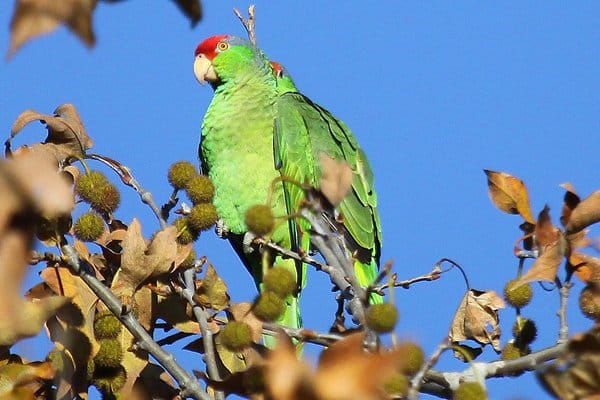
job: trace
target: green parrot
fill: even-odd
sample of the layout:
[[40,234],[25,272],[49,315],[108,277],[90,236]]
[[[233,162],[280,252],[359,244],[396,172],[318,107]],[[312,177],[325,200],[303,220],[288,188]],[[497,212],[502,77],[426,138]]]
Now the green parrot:
[[[252,246],[245,220],[246,211],[254,205],[267,204],[269,197],[273,215],[277,217],[283,217],[293,212],[283,184],[275,184],[270,197],[272,182],[284,173],[275,166],[273,143],[275,104],[278,95],[276,81],[267,59],[260,51],[241,38],[227,35],[217,35],[209,38],[199,44],[195,51],[194,74],[201,85],[208,81],[214,89],[214,95],[202,122],[202,137],[199,152],[203,172],[207,173],[215,185],[215,196],[213,201],[220,219],[226,228],[228,240],[253,277],[257,288],[261,290],[264,268],[262,254]],[[269,260],[268,264],[289,269],[296,278],[298,289],[296,293],[286,299],[286,309],[277,322],[293,328],[298,328],[302,326],[298,300],[300,290],[305,284],[306,266],[299,262],[276,255]],[[307,252],[310,238],[300,240],[298,228],[294,220],[290,219],[285,223],[277,223],[269,239],[285,248]],[[265,337],[265,344],[272,347],[273,341]]]
[[[216,187],[214,203],[221,220],[227,229],[227,238],[252,275],[260,291],[264,269],[262,255],[252,246],[245,220],[246,210],[257,204],[270,204],[275,217],[284,217],[296,213],[305,194],[298,186],[286,181],[272,185],[273,181],[283,176],[318,187],[320,174],[319,152],[338,160],[347,160],[354,172],[353,191],[338,209],[343,215],[346,242],[357,262],[357,274],[361,283],[368,285],[376,275],[380,249],[381,237],[371,170],[364,155],[347,127],[328,112],[292,89],[285,91],[272,66],[262,52],[244,39],[228,35],[219,35],[208,38],[196,47],[193,73],[201,84],[209,82],[214,90],[214,95],[202,123],[202,138],[199,152],[203,171],[209,175]],[[305,253],[310,250],[310,231],[306,221],[298,218],[280,219],[269,239],[283,247]],[[278,322],[294,328],[301,327],[298,299],[301,289],[305,286],[306,266],[299,262],[273,255],[270,264],[293,271],[297,279],[298,291],[286,300],[286,310]]]
[[[360,284],[367,287],[377,277],[382,239],[381,225],[377,208],[377,197],[374,187],[374,177],[367,158],[348,127],[328,111],[299,92],[292,79],[280,63],[270,61],[277,83],[278,92],[275,140],[278,144],[274,147],[280,150],[279,158],[285,161],[289,154],[297,154],[297,159],[291,160],[291,164],[309,162],[313,166],[303,175],[288,174],[299,179],[307,179],[312,186],[318,187],[321,174],[319,161],[320,153],[339,161],[344,160],[349,164],[353,172],[352,190],[342,201],[338,207],[343,216],[344,237],[346,246],[352,253],[355,263],[355,273]],[[384,301],[380,295],[370,294],[370,303],[375,304]]]

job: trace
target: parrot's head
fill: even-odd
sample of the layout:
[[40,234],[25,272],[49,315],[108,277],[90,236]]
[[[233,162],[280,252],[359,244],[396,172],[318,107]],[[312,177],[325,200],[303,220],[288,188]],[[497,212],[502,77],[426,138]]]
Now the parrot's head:
[[279,93],[292,92],[297,92],[297,89],[291,77],[288,73],[286,69],[279,63],[275,61],[271,60],[269,62],[273,71],[273,75],[275,76]]
[[224,34],[225,35],[216,35],[209,38],[200,43],[195,50],[194,71],[195,76],[199,83],[204,84],[208,82],[214,86],[229,79],[234,77],[240,71],[240,67],[248,64],[248,60],[252,60],[255,56],[255,51],[248,41],[237,37]]

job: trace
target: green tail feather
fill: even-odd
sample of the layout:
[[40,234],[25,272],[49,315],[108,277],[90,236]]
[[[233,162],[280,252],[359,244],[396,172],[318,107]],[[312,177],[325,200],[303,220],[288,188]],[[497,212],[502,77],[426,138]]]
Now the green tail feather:
[[[370,264],[366,264],[359,261],[356,261],[354,265],[357,278],[358,282],[364,287],[370,285],[377,277],[378,273],[378,269],[376,261],[372,260]],[[379,304],[383,303],[383,296],[375,293],[371,293],[369,297],[369,304]]]

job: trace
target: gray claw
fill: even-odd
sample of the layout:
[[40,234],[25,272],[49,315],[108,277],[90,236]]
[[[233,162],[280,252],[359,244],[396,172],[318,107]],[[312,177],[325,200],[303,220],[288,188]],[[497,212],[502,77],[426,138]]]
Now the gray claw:
[[243,246],[243,250],[244,254],[249,254],[253,252],[254,252],[253,242],[256,237],[257,236],[250,232],[246,232],[243,237],[243,242],[242,240]]
[[227,238],[228,235],[230,231],[229,230],[228,226],[224,223],[222,219],[219,219],[216,223],[215,227],[215,231],[218,236],[223,239]]

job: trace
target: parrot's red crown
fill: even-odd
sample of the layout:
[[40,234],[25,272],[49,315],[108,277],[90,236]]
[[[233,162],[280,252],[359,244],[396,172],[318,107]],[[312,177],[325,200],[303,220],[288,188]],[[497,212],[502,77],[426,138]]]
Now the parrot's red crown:
[[195,51],[195,56],[198,56],[200,54],[204,54],[208,58],[212,60],[217,54],[216,49],[218,43],[224,39],[231,37],[225,33],[221,35],[217,35],[210,37],[202,42],[198,45]]

